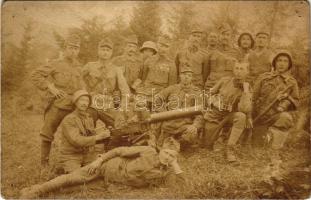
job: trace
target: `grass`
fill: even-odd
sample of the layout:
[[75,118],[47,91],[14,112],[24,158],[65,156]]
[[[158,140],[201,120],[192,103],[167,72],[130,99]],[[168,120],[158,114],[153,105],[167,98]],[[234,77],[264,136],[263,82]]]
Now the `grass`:
[[[271,190],[271,186],[266,186],[261,184],[265,177],[265,170],[269,162],[269,151],[262,149],[255,149],[239,148],[238,155],[241,164],[236,166],[227,164],[223,156],[222,145],[218,145],[219,150],[214,152],[210,152],[204,149],[194,149],[186,151],[180,156],[179,161],[182,168],[185,172],[186,182],[177,181],[175,176],[171,176],[162,184],[140,189],[114,184],[105,184],[104,181],[98,180],[92,182],[86,185],[75,186],[48,194],[43,197],[50,198],[148,198],[242,198],[260,198],[264,197],[269,198],[307,198],[310,193],[310,162],[310,153],[308,145],[288,146],[283,153],[285,174],[289,174],[296,170],[299,171],[300,178],[295,181],[286,192],[276,193]],[[40,164],[39,132],[43,122],[42,115],[28,111],[23,111],[13,102],[20,102],[8,97],[2,100],[2,121],[1,176],[2,183],[1,188],[3,198],[19,198],[19,191],[23,188],[39,182]],[[292,176],[296,177],[297,173]]]

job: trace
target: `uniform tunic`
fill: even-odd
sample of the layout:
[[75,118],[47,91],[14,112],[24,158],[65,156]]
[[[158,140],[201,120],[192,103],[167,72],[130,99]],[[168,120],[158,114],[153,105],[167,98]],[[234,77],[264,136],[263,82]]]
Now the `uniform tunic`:
[[138,94],[139,93],[147,95],[151,95],[152,93],[156,94],[163,89],[169,86],[169,85],[176,84],[177,80],[176,72],[176,68],[172,60],[167,57],[158,55],[156,55],[149,58],[145,61],[144,69],[145,69],[144,73],[144,77],[146,77],[141,87],[136,90]]
[[118,67],[120,67],[123,73],[129,87],[131,87],[136,80],[142,78],[142,73],[143,63],[140,57],[136,56],[131,56],[131,57],[126,55],[122,55],[114,58],[113,57],[112,63]]
[[206,72],[205,68],[207,68],[207,61],[206,56],[207,58],[207,52],[201,49],[192,47],[193,48],[187,47],[177,53],[175,60],[175,62],[177,69],[177,74],[178,78],[181,70],[183,70],[181,68],[183,63],[188,63],[193,72],[193,84],[201,89],[203,89],[204,83],[204,77],[208,76],[206,75],[202,72]]
[[248,57],[248,59],[250,67],[250,76],[252,79],[253,80],[259,76],[260,74],[271,71],[271,58],[272,52],[268,49],[266,49],[259,53],[255,51],[257,50],[251,51],[251,52]]

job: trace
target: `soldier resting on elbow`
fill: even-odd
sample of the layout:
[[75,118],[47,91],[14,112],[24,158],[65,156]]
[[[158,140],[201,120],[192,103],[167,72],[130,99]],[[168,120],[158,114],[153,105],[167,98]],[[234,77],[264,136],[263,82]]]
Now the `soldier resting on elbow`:
[[107,181],[121,183],[127,185],[138,187],[148,186],[156,181],[164,178],[173,171],[177,176],[183,179],[182,172],[177,162],[177,156],[179,149],[179,145],[175,141],[171,140],[166,142],[158,153],[154,148],[147,146],[119,147],[107,152],[103,154],[96,160],[90,164],[82,168],[80,168],[69,174],[63,175],[42,184],[38,184],[28,188],[24,188],[21,192],[21,198],[24,199],[35,198],[48,192],[72,185],[85,183],[102,176]]
[[228,125],[232,126],[226,149],[226,157],[229,162],[235,162],[236,158],[234,152],[234,148],[245,128],[252,128],[252,119],[251,115],[252,105],[251,92],[249,84],[245,80],[249,72],[248,63],[236,63],[233,69],[234,76],[230,76],[221,78],[211,90],[209,99],[210,107],[208,111],[204,114],[205,124],[205,131],[202,145],[210,150],[213,150],[214,143],[218,138],[219,133],[223,127]]

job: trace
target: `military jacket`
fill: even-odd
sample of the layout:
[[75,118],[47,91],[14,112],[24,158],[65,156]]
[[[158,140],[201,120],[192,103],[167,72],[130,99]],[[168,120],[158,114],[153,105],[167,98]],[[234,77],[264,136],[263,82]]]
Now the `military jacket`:
[[147,186],[152,183],[154,183],[158,180],[163,178],[168,175],[168,168],[160,163],[159,158],[157,151],[153,148],[148,146],[134,146],[132,147],[122,147],[116,148],[112,150],[107,153],[111,159],[104,163],[101,169],[102,174],[107,181],[121,183],[127,185],[139,187]]
[[[61,109],[65,109],[70,110],[74,108],[71,101],[71,95],[78,90],[82,89],[85,87],[81,73],[81,65],[78,61],[71,62],[65,58],[63,59],[53,61],[47,65],[41,67],[37,69],[33,72],[31,77],[33,84],[41,90],[47,91],[47,96],[50,100],[54,100],[54,105]],[[64,98],[56,99],[54,97],[48,90],[48,83],[52,83],[58,89],[63,91],[67,94]]]
[[282,75],[275,72],[267,72],[257,77],[259,78],[255,81],[254,88],[254,96],[255,110],[257,114],[264,110],[269,104],[275,100],[280,92],[288,93],[289,97],[280,101],[277,101],[273,107],[267,112],[265,117],[268,118],[278,112],[276,107],[280,106],[286,111],[294,110],[298,107],[299,103],[299,88],[296,79],[288,72]]
[[222,50],[215,50],[210,52],[208,56],[208,76],[205,85],[206,88],[210,88],[214,86],[217,81],[221,78],[227,76],[231,76],[233,73],[233,67],[237,59],[238,54],[236,49],[232,48],[228,48],[230,49]]
[[177,76],[178,78],[181,70],[181,68],[183,63],[188,63],[193,71],[193,81],[192,81],[195,86],[201,88],[202,90],[205,82],[204,77],[206,78],[207,76],[205,68],[207,68],[207,51],[201,49],[197,49],[186,47],[178,53],[177,54],[175,59],[175,63],[177,68]]
[[167,87],[170,85],[177,83],[176,68],[173,62],[173,61],[168,58],[163,56],[156,55],[149,58],[145,61],[144,68],[145,69],[144,73],[145,81],[144,79],[143,84],[139,90],[138,91],[139,93],[143,93],[148,95],[151,94],[152,89],[155,95],[158,92]]
[[122,55],[114,58],[113,57],[112,63],[118,67],[120,67],[123,73],[129,87],[131,87],[136,80],[142,78],[142,74],[143,64],[141,57],[137,56],[134,56],[130,57],[126,55]]
[[255,50],[250,52],[248,58],[250,69],[250,76],[253,80],[259,76],[261,74],[266,72],[270,72],[272,68],[271,67],[271,57],[272,53],[269,49],[265,49],[263,52],[259,53],[258,54]]
[[129,88],[121,70],[112,64],[107,62],[106,66],[104,66],[98,61],[96,62],[90,62],[86,64],[83,68],[83,76],[89,93],[94,94],[102,94],[104,93],[108,95],[113,95],[113,91],[120,90],[122,95],[123,93],[124,95],[129,93]]
[[94,122],[92,118],[86,113],[82,114],[77,111],[73,111],[73,112],[67,115],[63,120],[61,124],[62,131],[61,134],[61,141],[60,152],[63,153],[79,153],[86,152],[90,146],[94,146],[96,142],[95,137],[94,126]]

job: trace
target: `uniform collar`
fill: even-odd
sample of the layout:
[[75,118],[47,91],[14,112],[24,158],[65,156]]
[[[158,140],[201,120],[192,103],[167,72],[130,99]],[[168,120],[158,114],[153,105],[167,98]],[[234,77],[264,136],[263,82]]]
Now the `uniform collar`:
[[79,117],[84,118],[89,117],[89,115],[86,111],[84,112],[80,111],[77,109],[75,109],[74,114]]

